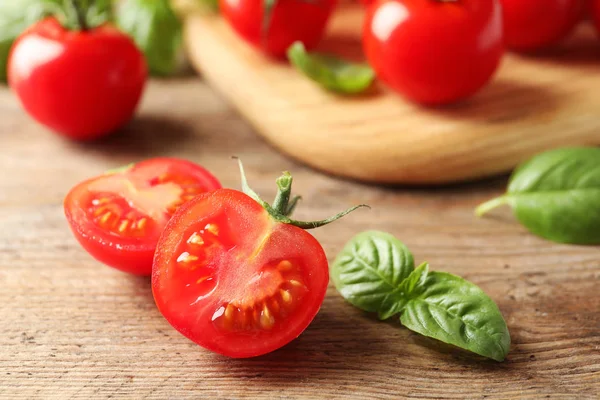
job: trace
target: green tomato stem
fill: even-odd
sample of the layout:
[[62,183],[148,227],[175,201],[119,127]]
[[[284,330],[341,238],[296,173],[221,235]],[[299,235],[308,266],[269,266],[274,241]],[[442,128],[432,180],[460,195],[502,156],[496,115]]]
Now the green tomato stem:
[[485,214],[494,209],[498,207],[509,203],[510,199],[507,195],[505,195],[492,199],[478,206],[475,210],[475,216],[481,217]]
[[68,4],[72,10],[75,18],[76,25],[80,31],[84,31],[88,30],[87,18],[86,17],[86,12],[89,7],[89,4],[86,4],[87,7],[85,7],[81,4],[82,0],[68,0]]
[[288,212],[289,203],[291,195],[291,191],[293,178],[289,172],[285,171],[276,181],[278,189],[276,196],[272,205],[273,209],[280,214],[288,216],[287,210]]
[[359,208],[371,208],[364,204],[352,207],[329,218],[323,220],[306,222],[294,220],[289,217],[295,209],[301,197],[297,196],[291,197],[291,191],[293,179],[289,172],[285,172],[277,180],[278,191],[272,206],[261,198],[257,193],[249,187],[242,162],[236,157],[232,158],[237,159],[240,171],[242,183],[242,191],[247,195],[259,203],[270,215],[274,219],[279,222],[295,226],[306,230],[318,228],[333,222],[341,218]]

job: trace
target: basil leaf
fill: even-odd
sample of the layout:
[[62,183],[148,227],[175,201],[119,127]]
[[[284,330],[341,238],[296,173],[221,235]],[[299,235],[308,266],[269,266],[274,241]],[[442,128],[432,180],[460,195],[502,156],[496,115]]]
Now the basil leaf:
[[378,312],[381,319],[386,319],[401,311],[404,302],[404,297],[400,283],[410,275],[414,268],[413,256],[404,244],[391,235],[386,233],[375,231],[367,231],[357,235],[347,243],[332,265],[331,270],[331,277],[336,287],[340,293],[348,302],[365,311],[372,312]]
[[287,52],[288,58],[294,66],[308,77],[327,89],[336,92],[350,94],[356,94],[365,91],[373,83],[375,76],[374,72],[368,65],[350,63],[335,57],[328,55],[307,52],[302,42],[298,41],[291,45]]
[[13,43],[20,34],[31,25],[41,19],[47,10],[50,4],[55,3],[61,0],[32,0],[6,1],[0,0],[0,81],[6,81],[7,67],[9,54]]
[[161,76],[173,75],[178,69],[182,47],[182,23],[171,8],[168,0],[124,0],[116,7],[116,22],[121,29],[132,37],[145,56],[151,74]]
[[480,216],[501,205],[508,204],[512,207],[518,220],[533,233],[546,239],[558,242],[577,244],[600,244],[600,148],[581,147],[579,148],[565,148],[542,153],[519,167],[512,175],[506,194],[483,204],[477,208],[476,213]]
[[421,334],[459,347],[498,361],[503,361],[509,351],[510,343],[510,335],[505,322],[496,304],[477,286],[457,276],[446,273],[433,271],[428,273],[421,271],[421,277],[426,273],[426,278],[418,285],[414,286],[413,291],[408,293],[409,300],[404,307],[400,320],[403,325],[409,329]]
[[411,293],[414,293],[416,288],[422,286],[427,278],[429,271],[429,263],[423,263],[418,267],[406,278],[402,281],[400,286],[403,292],[406,296]]

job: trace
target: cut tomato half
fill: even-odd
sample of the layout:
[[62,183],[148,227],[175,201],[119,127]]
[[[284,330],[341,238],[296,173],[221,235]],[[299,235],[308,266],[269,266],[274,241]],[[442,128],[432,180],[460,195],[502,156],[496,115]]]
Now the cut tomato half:
[[218,180],[202,167],[188,161],[171,158],[156,158],[145,161],[84,181],[71,190],[64,203],[66,217],[75,236],[82,246],[94,257],[105,264],[123,271],[139,275],[150,275],[153,257],[159,236],[171,217],[181,205],[200,194],[220,188]]
[[311,222],[299,222],[289,218],[299,198],[290,196],[292,177],[287,173],[277,180],[279,192],[272,206],[263,201],[248,187],[244,177],[244,192],[222,189],[198,196],[180,208],[167,225],[158,243],[153,266],[152,285],[155,301],[162,314],[180,333],[209,350],[232,357],[251,357],[265,354],[283,346],[300,335],[315,317],[324,299],[329,279],[328,262],[323,249],[316,239],[305,230],[315,228],[334,221],[358,207],[353,208],[326,220]]

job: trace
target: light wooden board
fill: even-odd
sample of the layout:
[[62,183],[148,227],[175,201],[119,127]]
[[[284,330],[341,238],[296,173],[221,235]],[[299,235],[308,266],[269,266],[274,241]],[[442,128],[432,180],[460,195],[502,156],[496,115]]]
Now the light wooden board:
[[[196,15],[188,20],[186,37],[191,58],[198,70],[256,127],[257,131],[280,150],[309,165],[333,174],[374,182],[430,184],[466,180],[505,172],[537,152],[564,145],[600,144],[600,45],[590,27],[584,27],[572,42],[541,58],[507,56],[494,82],[469,101],[450,107],[427,109],[409,103],[379,85],[371,93],[354,98],[337,96],[324,91],[285,64],[266,59],[240,40],[220,17]],[[335,14],[322,49],[354,58],[360,57],[360,28],[363,14],[358,4],[346,4]]]
[[[196,78],[151,83],[139,115],[121,135],[88,145],[76,145],[59,139],[28,119],[8,90],[0,89],[0,399],[289,399],[396,399],[401,398],[496,399],[596,399],[600,397],[600,248],[558,245],[529,236],[505,210],[498,210],[496,219],[477,220],[471,213],[475,205],[502,192],[506,179],[438,189],[391,190],[334,179],[287,160],[261,141],[227,104]],[[403,240],[415,254],[416,262],[429,261],[433,268],[461,275],[481,286],[498,303],[511,332],[513,345],[505,363],[488,361],[409,332],[394,321],[383,323],[345,303],[331,284],[318,317],[301,336],[283,349],[257,359],[233,360],[205,351],[176,332],[163,318],[154,305],[148,279],[135,278],[100,265],[84,252],[72,237],[62,211],[63,196],[77,182],[111,168],[155,156],[180,156],[200,163],[215,173],[227,187],[239,188],[239,177],[232,153],[244,159],[251,185],[267,199],[275,194],[274,180],[283,169],[294,173],[296,192],[305,197],[296,214],[300,219],[318,219],[362,201],[373,206],[314,232],[331,261],[351,236],[365,229],[387,230]]]

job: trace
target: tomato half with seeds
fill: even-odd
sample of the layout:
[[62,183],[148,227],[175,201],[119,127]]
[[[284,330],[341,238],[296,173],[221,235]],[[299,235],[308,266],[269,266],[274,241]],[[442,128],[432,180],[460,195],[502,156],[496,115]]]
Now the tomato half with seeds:
[[265,354],[283,346],[300,335],[315,317],[324,299],[329,279],[328,262],[322,247],[315,238],[303,229],[317,227],[343,216],[351,209],[328,220],[311,223],[300,222],[289,219],[295,200],[288,204],[290,185],[280,185],[280,193],[272,207],[254,195],[250,196],[236,190],[222,189],[199,196],[180,208],[168,224],[158,244],[153,267],[152,284],[154,297],[158,308],[171,325],[185,336],[209,350],[231,357],[250,357]]
[[77,240],[96,259],[114,268],[137,275],[150,275],[156,244],[162,231],[170,218],[181,205],[200,194],[221,188],[219,181],[205,169],[189,161],[171,158],[155,158],[87,180],[74,187],[67,196],[64,203],[66,217]]

